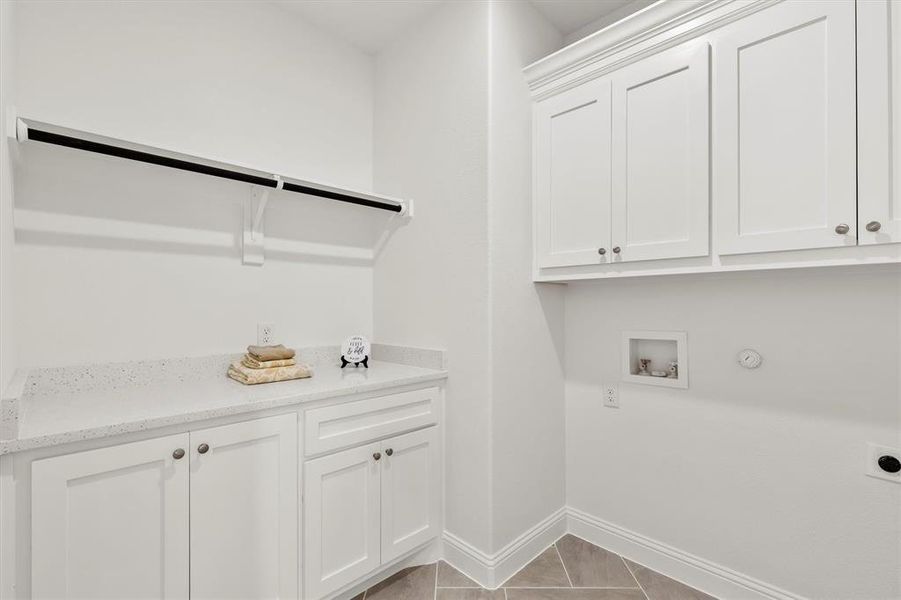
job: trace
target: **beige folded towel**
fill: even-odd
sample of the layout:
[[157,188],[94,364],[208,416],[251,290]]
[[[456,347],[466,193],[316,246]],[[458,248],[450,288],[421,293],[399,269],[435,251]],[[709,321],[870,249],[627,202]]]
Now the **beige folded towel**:
[[274,360],[268,361],[259,361],[255,359],[249,354],[245,354],[241,360],[242,364],[247,367],[253,369],[264,369],[268,368],[292,366],[296,364],[295,359]]
[[284,360],[294,358],[295,351],[280,344],[271,346],[256,346],[252,345],[247,347],[248,354],[257,361],[263,362],[277,360]]
[[279,367],[263,369],[252,369],[245,366],[239,361],[235,361],[230,365],[227,373],[229,377],[246,385],[251,385],[304,378],[308,378],[312,376],[312,370],[308,365],[302,364],[298,364],[291,366]]

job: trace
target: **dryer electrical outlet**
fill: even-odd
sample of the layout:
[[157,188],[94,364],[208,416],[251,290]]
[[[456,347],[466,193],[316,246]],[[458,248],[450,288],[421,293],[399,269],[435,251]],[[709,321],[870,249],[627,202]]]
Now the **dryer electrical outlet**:
[[873,443],[868,443],[866,473],[869,476],[897,483],[901,483],[901,470],[899,470],[899,464],[901,464],[901,449],[894,448]]

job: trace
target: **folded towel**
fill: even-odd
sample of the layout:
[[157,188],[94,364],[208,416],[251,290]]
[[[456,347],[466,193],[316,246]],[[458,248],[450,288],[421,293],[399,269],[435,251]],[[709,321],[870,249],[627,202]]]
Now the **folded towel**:
[[229,377],[246,385],[251,385],[311,377],[313,373],[311,368],[307,365],[303,364],[298,364],[291,366],[279,367],[264,369],[252,369],[245,366],[240,361],[235,361],[230,365],[227,373]]
[[280,344],[271,346],[256,346],[252,345],[247,347],[248,354],[255,360],[262,362],[277,360],[284,360],[294,358],[295,351]]
[[247,367],[253,369],[264,369],[268,368],[292,366],[296,364],[295,359],[274,360],[268,361],[261,361],[254,359],[250,354],[245,354],[241,360],[242,364]]

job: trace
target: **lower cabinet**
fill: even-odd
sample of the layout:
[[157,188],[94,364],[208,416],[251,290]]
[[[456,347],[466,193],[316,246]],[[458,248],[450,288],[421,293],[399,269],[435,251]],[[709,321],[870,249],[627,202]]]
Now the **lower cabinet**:
[[298,593],[298,477],[297,420],[295,413],[209,429],[191,433],[190,518],[190,595],[192,600],[297,598]]
[[187,457],[175,458],[178,450],[186,454],[190,438],[188,433],[35,461],[32,466],[32,598],[87,598],[98,599],[145,598],[187,599],[189,584],[189,467]]
[[440,519],[440,471],[437,428],[429,428],[308,461],[305,466],[304,503],[304,565],[305,599],[315,600],[338,590],[438,535]]
[[297,536],[297,415],[289,414],[34,461],[32,465],[32,598],[137,598],[297,598],[298,577]]

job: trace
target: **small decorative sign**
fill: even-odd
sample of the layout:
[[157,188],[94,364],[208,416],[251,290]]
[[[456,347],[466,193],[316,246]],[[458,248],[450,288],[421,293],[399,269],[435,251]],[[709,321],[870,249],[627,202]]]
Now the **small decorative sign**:
[[342,346],[341,369],[352,363],[356,367],[362,364],[366,368],[368,368],[368,361],[370,353],[370,343],[364,336],[352,336],[346,340]]

